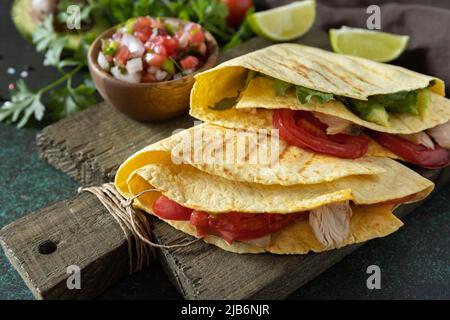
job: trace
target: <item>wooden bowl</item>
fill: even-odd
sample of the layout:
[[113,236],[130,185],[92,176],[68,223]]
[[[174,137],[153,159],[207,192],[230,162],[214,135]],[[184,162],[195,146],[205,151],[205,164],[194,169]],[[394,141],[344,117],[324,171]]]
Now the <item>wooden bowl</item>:
[[[98,54],[101,48],[101,39],[109,39],[116,30],[117,26],[107,30],[96,39],[90,47],[88,54],[88,64],[91,76],[98,90],[103,98],[110,104],[125,114],[136,120],[143,121],[155,121],[167,119],[180,115],[187,111],[189,107],[190,92],[194,83],[194,75],[198,73],[214,67],[217,63],[219,52],[217,42],[209,32],[205,30],[205,37],[208,49],[207,52],[208,58],[202,68],[191,74],[179,79],[161,82],[132,84],[115,78],[112,75],[100,68],[97,62]],[[175,18],[163,18],[167,20],[176,20],[186,22]]]

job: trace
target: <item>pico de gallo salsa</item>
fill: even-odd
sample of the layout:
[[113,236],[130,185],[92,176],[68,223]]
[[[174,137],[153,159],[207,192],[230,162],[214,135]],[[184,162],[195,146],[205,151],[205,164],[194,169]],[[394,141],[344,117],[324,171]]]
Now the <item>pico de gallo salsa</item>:
[[167,18],[154,18],[147,16],[142,16],[137,18],[133,18],[122,24],[110,38],[102,40],[102,46],[97,59],[99,66],[116,78],[131,83],[151,83],[178,79],[194,72],[201,68],[207,60],[208,49],[204,31],[200,25],[196,23]]

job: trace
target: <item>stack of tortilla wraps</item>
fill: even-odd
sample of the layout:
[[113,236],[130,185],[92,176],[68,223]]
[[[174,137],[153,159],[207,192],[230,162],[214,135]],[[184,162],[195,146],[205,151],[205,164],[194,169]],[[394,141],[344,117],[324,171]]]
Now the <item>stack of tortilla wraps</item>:
[[[191,115],[206,122],[230,128],[258,129],[278,127],[282,136],[284,131],[278,122],[278,118],[312,115],[328,126],[326,133],[331,135],[348,130],[363,130],[363,134],[369,141],[367,150],[363,155],[385,156],[406,161],[427,168],[435,169],[447,166],[450,161],[450,153],[445,149],[450,149],[450,101],[444,97],[445,87],[442,80],[414,72],[397,66],[379,63],[356,57],[337,54],[315,48],[294,44],[280,44],[247,54],[224,63],[213,69],[198,75],[191,96]],[[395,101],[406,102],[413,101],[419,104],[422,96],[426,96],[427,107],[420,110],[401,104],[389,106],[394,112],[386,112],[384,106],[379,104]],[[358,101],[359,114],[348,107]],[[283,89],[283,94],[279,94],[277,86]],[[373,100],[381,102],[374,107]],[[360,158],[360,154],[351,158]]]
[[[377,133],[390,135],[411,143],[410,135],[445,126],[450,119],[450,102],[443,97],[444,85],[441,80],[423,75],[398,67],[331,53],[319,49],[292,44],[282,44],[263,49],[234,59],[198,75],[191,96],[191,114],[205,123],[177,133],[134,154],[120,166],[115,181],[116,187],[124,197],[129,198],[143,191],[154,188],[159,191],[144,193],[134,200],[135,206],[165,221],[177,229],[228,251],[246,253],[304,254],[311,251],[320,252],[388,235],[401,227],[403,223],[391,213],[399,205],[424,199],[433,190],[434,184],[394,159],[415,163],[377,137]],[[411,99],[409,91],[428,90],[428,106],[418,114],[392,112],[384,124],[374,122],[372,118],[364,119],[347,106],[344,99],[370,100],[372,96],[403,93]],[[313,117],[306,132],[331,145],[338,153],[344,150],[343,156],[336,155],[296,137],[299,132],[286,131],[281,120],[281,130],[278,124],[277,111],[283,109],[285,121],[290,121],[289,116],[296,117],[290,124],[290,130],[298,128],[303,120]],[[434,135],[429,135],[435,145],[417,149],[435,157],[423,166],[438,167],[446,166],[445,149]],[[326,116],[350,121],[353,132],[348,131],[349,126],[339,124],[342,130],[337,130]],[[346,154],[347,140],[355,143],[359,154]],[[298,98],[297,86],[312,94],[305,100]],[[284,92],[281,96],[273,84],[283,81]],[[314,126],[318,119],[325,124]],[[437,149],[440,153],[438,158],[434,153]],[[321,99],[328,94],[328,101]]]

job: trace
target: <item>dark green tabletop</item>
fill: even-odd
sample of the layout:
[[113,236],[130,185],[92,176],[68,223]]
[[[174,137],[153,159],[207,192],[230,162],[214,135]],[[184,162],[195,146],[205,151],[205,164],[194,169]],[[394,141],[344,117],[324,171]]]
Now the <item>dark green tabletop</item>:
[[[373,240],[293,294],[291,299],[450,299],[450,186],[430,198],[426,204],[411,214],[405,221],[405,226],[396,233],[385,238]],[[39,129],[17,129],[13,126],[0,123],[0,228],[26,214],[53,202],[65,199],[75,194],[78,187],[77,183],[64,174],[59,172],[38,158],[35,142],[35,136]],[[0,47],[0,96],[4,98],[8,96],[7,84],[18,79],[18,75],[8,75],[6,69],[11,66],[20,71],[27,63],[34,68],[27,80],[31,87],[37,88],[56,76],[54,70],[42,67],[42,57],[34,51],[33,47],[20,37],[15,30],[9,17],[10,1],[0,1],[0,36],[3,41]],[[155,266],[132,276],[128,276],[106,292],[101,298],[106,299],[116,298],[131,299],[156,298],[177,299],[182,298],[171,284],[159,266]],[[0,299],[32,299],[31,294],[19,276],[8,262],[4,254],[0,251]],[[370,290],[366,288],[367,267],[371,265],[378,265],[381,270],[381,290]]]

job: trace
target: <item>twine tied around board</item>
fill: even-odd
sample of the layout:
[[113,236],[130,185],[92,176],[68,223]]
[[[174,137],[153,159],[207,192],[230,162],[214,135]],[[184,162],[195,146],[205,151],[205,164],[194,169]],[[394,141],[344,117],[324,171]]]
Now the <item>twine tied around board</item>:
[[[145,193],[152,192],[158,192],[158,189],[150,189],[141,191],[129,199],[124,198],[117,190],[113,183],[106,183],[101,186],[81,187],[78,189],[78,193],[87,192],[94,194],[120,226],[127,240],[130,270],[130,274],[139,271],[144,267],[148,267],[152,259],[156,258],[156,252],[155,248],[159,248],[170,249],[184,247],[188,246],[200,240],[200,238],[180,244],[170,245],[163,245],[152,242],[151,234],[151,225],[145,213],[140,210],[136,210],[133,206],[133,201]],[[133,241],[136,252],[136,258],[133,257]]]

